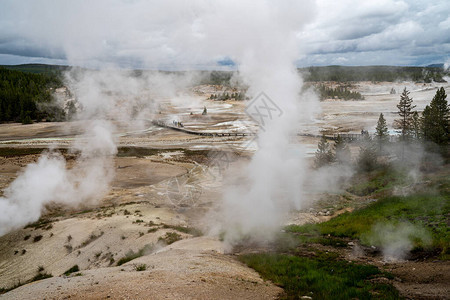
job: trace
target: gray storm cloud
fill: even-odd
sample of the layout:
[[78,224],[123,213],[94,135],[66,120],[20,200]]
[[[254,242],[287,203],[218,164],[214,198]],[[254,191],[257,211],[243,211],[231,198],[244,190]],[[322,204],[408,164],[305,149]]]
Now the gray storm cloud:
[[[257,1],[184,1],[180,0],[160,1],[155,0],[145,1],[102,0],[96,1],[21,1],[5,0],[0,3],[0,53],[58,59],[65,58],[72,64],[101,67],[106,63],[116,65],[138,67],[193,68],[210,67],[226,55],[231,55],[230,48],[237,49],[230,41],[258,29],[247,20],[264,19],[269,11],[284,14],[292,23],[294,30],[300,30],[299,20],[310,7],[302,5],[302,1]],[[298,33],[298,39],[303,43],[295,58],[302,64],[331,64],[342,63],[341,56],[352,57],[352,64],[425,64],[443,62],[449,54],[448,38],[450,31],[449,20],[450,8],[446,0],[438,0],[431,2],[388,0],[363,2],[354,0],[337,1],[317,0],[318,13],[316,19],[308,24],[305,31]],[[222,47],[204,47],[212,42]],[[266,37],[271,38],[269,30]],[[307,52],[307,57],[300,56]]]

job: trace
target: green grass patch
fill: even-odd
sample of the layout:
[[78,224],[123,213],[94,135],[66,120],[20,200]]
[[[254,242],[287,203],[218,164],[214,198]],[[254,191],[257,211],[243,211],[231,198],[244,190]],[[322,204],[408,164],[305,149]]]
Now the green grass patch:
[[281,298],[290,299],[298,299],[303,296],[309,296],[316,299],[399,299],[398,291],[390,285],[386,284],[373,283],[372,280],[378,277],[386,277],[386,275],[374,266],[351,263],[344,261],[337,260],[335,255],[331,254],[323,254],[316,258],[310,258],[281,254],[248,254],[239,256],[239,260],[256,270],[264,279],[269,280],[284,288],[286,294]]
[[369,195],[375,193],[380,193],[387,190],[392,189],[393,187],[407,183],[408,178],[407,173],[400,170],[395,170],[390,167],[381,167],[371,172],[365,173],[358,173],[352,180],[351,187],[347,189],[348,192],[358,196],[364,196]]
[[[292,233],[297,233],[303,242],[313,241],[317,239],[317,235],[321,236],[346,237],[354,239],[361,239],[362,243],[367,245],[370,243],[376,246],[382,246],[376,243],[376,239],[368,239],[373,228],[378,224],[392,224],[393,226],[404,223],[420,228],[427,232],[431,235],[431,246],[436,249],[439,249],[442,255],[449,255],[450,233],[447,223],[449,221],[450,207],[449,196],[436,194],[424,194],[426,195],[398,196],[391,196],[383,198],[371,204],[364,208],[342,214],[324,223],[299,226],[293,225],[286,227],[286,231]],[[427,248],[426,241],[412,237],[415,248]]]

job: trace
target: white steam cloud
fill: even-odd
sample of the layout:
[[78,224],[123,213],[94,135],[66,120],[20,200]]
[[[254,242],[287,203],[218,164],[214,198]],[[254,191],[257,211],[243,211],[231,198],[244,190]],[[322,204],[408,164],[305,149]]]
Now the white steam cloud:
[[41,156],[38,161],[27,166],[23,172],[4,192],[4,197],[0,197],[0,236],[29,223],[38,220],[46,205],[55,202],[61,203],[73,206],[88,201],[94,201],[108,191],[109,184],[113,177],[111,156],[116,154],[116,148],[108,123],[97,121],[92,124],[88,136],[80,136],[75,147],[81,152],[73,168],[68,169],[64,157],[57,152],[51,151]]
[[[223,225],[229,228],[227,239],[232,240],[242,234],[270,232],[280,224],[287,209],[293,206],[299,208],[301,204],[301,187],[304,176],[303,150],[290,146],[289,137],[300,121],[309,117],[316,107],[310,97],[300,97],[302,82],[294,65],[299,53],[298,33],[314,14],[315,6],[313,0],[253,1],[248,0],[190,1],[133,1],[122,7],[123,1],[72,2],[67,7],[65,2],[51,2],[51,11],[39,2],[27,2],[18,13],[27,15],[35,26],[24,31],[29,39],[67,58],[72,65],[98,66],[101,71],[83,72],[74,70],[67,75],[66,82],[83,109],[80,119],[104,120],[93,127],[86,125],[86,137],[75,143],[75,147],[81,150],[81,156],[74,168],[67,171],[63,158],[56,154],[47,154],[26,169],[6,191],[0,202],[0,214],[1,234],[37,219],[45,205],[53,201],[74,204],[98,197],[105,192],[112,177],[112,156],[116,151],[111,124],[147,119],[155,108],[153,100],[159,97],[173,97],[178,87],[190,80],[157,75],[136,79],[125,71],[117,71],[117,67],[132,60],[143,68],[200,67],[223,58],[230,58],[237,63],[240,75],[249,88],[250,97],[265,92],[282,111],[283,115],[268,122],[259,138],[260,148],[245,171],[249,185],[244,187],[234,186],[224,197]],[[114,42],[127,41],[117,53],[111,53]],[[110,61],[114,61],[118,64],[111,66]]]
[[371,244],[380,246],[382,250],[384,259],[386,261],[396,261],[405,259],[408,254],[414,247],[414,243],[419,241],[426,246],[431,244],[431,236],[425,228],[408,222],[401,222],[396,224],[390,223],[378,223],[374,225],[371,232],[367,238]]
[[[281,109],[282,115],[274,114],[271,118],[267,118],[258,138],[259,148],[244,171],[246,179],[244,183],[228,187],[223,199],[222,228],[226,233],[225,240],[232,243],[247,235],[257,239],[267,239],[282,223],[285,215],[289,208],[300,208],[302,200],[301,187],[303,182],[305,166],[302,149],[295,149],[290,143],[290,138],[299,122],[309,117],[310,103],[310,99],[300,97],[302,82],[295,68],[295,59],[298,54],[299,44],[295,33],[308,22],[313,11],[313,3],[308,1],[299,2],[287,1],[282,3],[276,9],[272,9],[266,1],[259,5],[259,14],[245,14],[245,20],[239,19],[240,22],[231,22],[239,27],[244,21],[249,25],[247,30],[236,28],[230,31],[234,34],[228,41],[229,48],[242,49],[233,56],[238,61],[241,75],[250,87],[249,94],[254,97],[263,92]],[[225,22],[227,18],[233,19],[234,10],[227,10],[231,15],[223,14],[217,17],[220,22]],[[253,105],[262,105],[256,101]],[[304,12],[299,15],[295,12]]]

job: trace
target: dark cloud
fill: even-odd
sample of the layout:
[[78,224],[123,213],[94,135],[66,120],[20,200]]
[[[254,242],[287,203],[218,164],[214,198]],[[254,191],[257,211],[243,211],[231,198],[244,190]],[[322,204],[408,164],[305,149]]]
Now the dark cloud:
[[[216,2],[175,0],[171,1],[140,0],[132,1],[121,0],[75,1],[25,0],[21,1],[3,0],[0,4],[0,64],[10,57],[22,57],[31,61],[38,59],[47,60],[68,61],[73,64],[96,65],[111,63],[126,67],[155,67],[176,68],[173,66],[221,66],[233,61],[233,50],[226,46],[226,40],[233,38],[236,31],[250,31],[255,30],[242,13],[223,2],[215,7]],[[302,44],[302,52],[308,54],[299,60],[299,64],[426,64],[446,61],[449,56],[450,30],[450,7],[448,0],[422,1],[383,0],[371,1],[343,0],[317,0],[317,15],[314,21],[297,35]],[[264,18],[265,11],[255,11],[253,4],[244,1],[240,5],[254,16]],[[303,14],[300,4],[297,9],[291,9],[289,19],[295,20],[295,16]],[[281,2],[273,0],[272,6],[275,11]],[[214,51],[202,49],[202,45],[209,45]],[[222,33],[215,35],[210,27]],[[219,5],[222,11],[214,11]],[[267,39],[271,38],[267,31]],[[214,46],[224,44],[219,48]]]

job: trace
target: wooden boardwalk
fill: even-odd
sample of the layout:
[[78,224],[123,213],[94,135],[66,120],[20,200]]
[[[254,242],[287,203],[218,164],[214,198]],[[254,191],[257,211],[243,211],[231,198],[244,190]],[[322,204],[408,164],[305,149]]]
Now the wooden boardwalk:
[[[182,132],[189,134],[201,136],[218,137],[237,137],[256,136],[256,133],[240,132],[205,132],[189,130],[183,127],[175,126],[159,120],[155,120],[151,123],[157,126],[166,128]],[[338,135],[347,143],[362,141],[365,135],[359,133],[355,134],[349,133],[340,133],[342,134],[326,135],[325,134],[325,138],[329,140],[337,140]],[[322,135],[303,133],[298,133],[297,136],[303,136],[308,137],[321,138]],[[396,136],[390,134],[389,138],[392,142],[396,140]],[[373,133],[368,135],[372,138],[374,137]]]
[[253,133],[241,132],[207,132],[195,131],[189,130],[183,127],[174,126],[161,121],[152,121],[152,124],[162,127],[171,129],[189,134],[202,136],[219,137],[239,137],[254,136],[257,135]]

